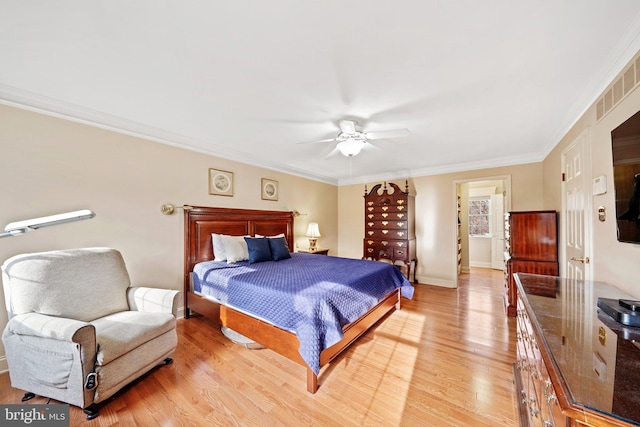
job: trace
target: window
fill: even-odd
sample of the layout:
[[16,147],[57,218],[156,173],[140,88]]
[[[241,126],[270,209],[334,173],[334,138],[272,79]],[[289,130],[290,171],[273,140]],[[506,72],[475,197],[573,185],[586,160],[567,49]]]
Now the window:
[[482,198],[473,198],[469,200],[469,235],[474,236],[491,236],[491,202],[489,198],[480,197]]

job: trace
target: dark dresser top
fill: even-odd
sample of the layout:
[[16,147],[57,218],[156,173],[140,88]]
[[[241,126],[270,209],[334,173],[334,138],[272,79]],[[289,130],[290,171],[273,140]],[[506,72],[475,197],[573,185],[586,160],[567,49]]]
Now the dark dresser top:
[[516,273],[517,290],[527,296],[524,301],[534,329],[542,333],[545,342],[539,344],[547,349],[560,374],[559,379],[563,383],[574,406],[589,409],[628,422],[633,425],[640,425],[640,328],[621,325],[598,307],[598,298],[619,299],[634,299],[616,288],[605,283],[530,274]]

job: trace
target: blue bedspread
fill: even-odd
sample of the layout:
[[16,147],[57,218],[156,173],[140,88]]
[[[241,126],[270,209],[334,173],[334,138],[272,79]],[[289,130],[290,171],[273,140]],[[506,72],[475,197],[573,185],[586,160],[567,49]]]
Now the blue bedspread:
[[299,253],[293,253],[291,259],[250,264],[246,261],[233,264],[211,261],[201,262],[194,267],[194,291],[215,297],[219,301],[268,321],[283,329],[295,332],[300,342],[300,354],[311,369],[318,375],[320,368],[320,352],[343,338],[342,327],[360,317],[392,290],[400,288],[403,297],[412,298],[414,290],[412,285],[398,269],[387,263]]

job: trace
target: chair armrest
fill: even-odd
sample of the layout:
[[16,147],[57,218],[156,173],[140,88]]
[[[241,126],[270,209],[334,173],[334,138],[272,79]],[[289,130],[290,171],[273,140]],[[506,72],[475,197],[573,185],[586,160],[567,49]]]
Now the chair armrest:
[[177,311],[180,292],[176,290],[163,289],[159,288],[139,287],[130,287],[127,291],[127,297],[129,304],[131,310],[135,311],[172,313],[174,317],[177,317]]
[[27,313],[15,316],[9,320],[7,327],[8,331],[14,334],[59,340],[78,343],[82,345],[92,344],[95,349],[95,327],[90,323],[73,319],[51,316],[38,313]]

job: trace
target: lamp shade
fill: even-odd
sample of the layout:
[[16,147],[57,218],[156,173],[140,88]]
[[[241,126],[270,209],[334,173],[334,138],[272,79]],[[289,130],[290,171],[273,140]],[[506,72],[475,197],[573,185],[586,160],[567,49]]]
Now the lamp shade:
[[345,156],[350,157],[359,154],[363,147],[366,142],[364,140],[360,140],[351,138],[345,140],[338,143],[337,146],[338,150]]
[[308,228],[306,234],[307,237],[316,238],[321,236],[319,229],[318,223],[313,222],[308,224]]

